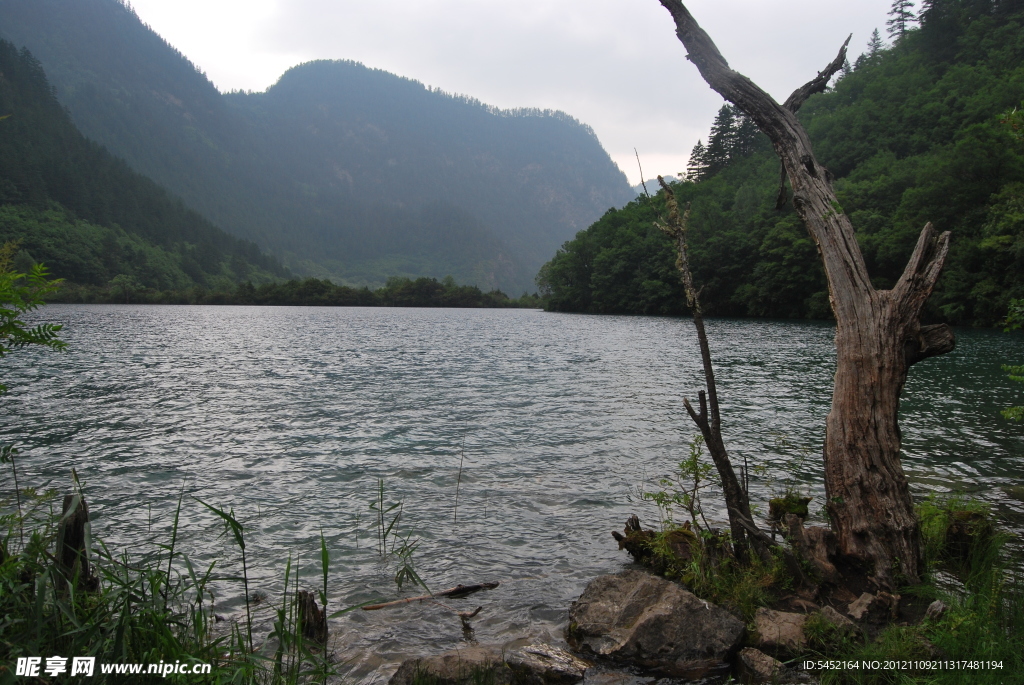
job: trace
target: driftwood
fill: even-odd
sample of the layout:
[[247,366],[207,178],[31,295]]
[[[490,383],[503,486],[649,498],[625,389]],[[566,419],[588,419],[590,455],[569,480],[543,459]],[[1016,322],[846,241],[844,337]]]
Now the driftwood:
[[431,600],[441,597],[462,597],[483,590],[496,588],[501,583],[497,582],[483,583],[469,585],[459,585],[436,593],[407,598],[379,604],[362,606],[362,610],[370,611],[409,603],[417,601]]
[[911,364],[927,357],[952,351],[955,341],[949,326],[921,327],[920,311],[933,290],[949,250],[949,232],[938,233],[929,222],[924,228],[903,275],[891,290],[878,290],[873,286],[851,222],[834,193],[831,173],[816,160],[808,134],[794,114],[800,103],[815,92],[821,91],[847,58],[845,42],[834,61],[781,105],[744,75],[733,70],[713,42],[680,0],[659,0],[672,16],[678,37],[687,50],[687,56],[710,87],[742,110],[770,139],[793,189],[793,205],[816,244],[827,276],[831,306],[836,319],[837,364],[831,410],[827,418],[824,450],[826,507],[837,536],[838,553],[872,567],[875,583],[892,590],[900,577],[908,582],[918,581],[922,568],[920,533],[905,473],[900,462],[899,399]]
[[318,606],[313,592],[299,591],[296,596],[296,601],[298,609],[298,621],[303,638],[321,644],[326,644],[328,633],[326,606],[322,609]]
[[89,522],[88,507],[83,495],[65,495],[62,507],[62,516],[58,529],[55,555],[59,571],[68,583],[77,582],[77,588],[95,592],[99,586],[99,580],[92,574],[88,556],[86,529]]

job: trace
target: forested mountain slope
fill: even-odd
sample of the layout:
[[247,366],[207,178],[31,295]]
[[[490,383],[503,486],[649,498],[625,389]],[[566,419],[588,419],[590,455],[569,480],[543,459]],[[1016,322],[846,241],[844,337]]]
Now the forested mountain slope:
[[196,286],[223,288],[244,280],[263,281],[288,274],[278,262],[261,254],[256,245],[228,235],[98,145],[82,136],[56,99],[41,67],[29,52],[0,39],[0,243],[15,239],[21,243],[20,267],[42,260],[55,276],[83,285],[104,285],[121,275],[143,286],[158,289],[181,289]]
[[200,71],[116,0],[3,0],[0,4],[0,34],[36,53],[80,130],[180,196],[190,206],[226,230],[276,252],[298,273],[332,277],[353,284],[381,285],[388,276],[454,276],[461,282],[519,290],[532,286],[533,273],[558,246],[609,208],[632,199],[627,182],[588,127],[559,112],[500,111],[474,101],[428,89],[422,84],[348,62],[314,62],[293,68],[265,93],[219,93]]
[[[820,161],[832,171],[842,211],[849,213],[876,286],[888,287],[902,271],[922,226],[928,221],[953,234],[946,270],[930,303],[930,316],[959,324],[994,325],[1005,316],[1009,298],[1024,296],[1024,146],[1000,118],[1024,99],[1024,7],[1020,1],[931,0],[919,25],[888,46],[872,45],[828,92],[812,97],[800,111]],[[788,317],[829,317],[827,290],[817,251],[790,204],[776,210],[779,163],[763,136],[751,130],[741,113],[728,106],[719,113],[708,141],[695,148],[689,180],[676,186],[679,199],[692,202],[691,260],[706,309],[717,315]],[[564,246],[542,269],[539,282],[550,294],[550,309],[593,312],[682,313],[684,298],[675,272],[673,247],[651,224],[662,204],[641,198],[601,219]]]

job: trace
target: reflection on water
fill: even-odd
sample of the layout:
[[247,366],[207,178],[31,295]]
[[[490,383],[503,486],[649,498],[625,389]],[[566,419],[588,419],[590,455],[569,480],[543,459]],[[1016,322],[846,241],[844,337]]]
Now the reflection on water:
[[[23,349],[5,360],[5,380],[12,392],[0,402],[1,438],[24,448],[20,469],[32,484],[66,483],[74,466],[86,484],[97,533],[120,546],[148,537],[150,507],[155,537],[168,529],[179,489],[235,511],[247,528],[253,586],[274,595],[288,555],[297,555],[310,586],[317,582],[320,528],[332,554],[331,608],[374,598],[395,598],[394,563],[378,558],[370,504],[378,478],[384,479],[387,499],[405,501],[400,531],[421,539],[415,567],[432,588],[500,579],[499,589],[446,603],[457,609],[485,606],[472,625],[480,642],[538,637],[559,641],[568,605],[594,575],[619,569],[626,561],[609,534],[634,510],[650,521],[655,513],[635,500],[635,489],[669,472],[694,433],[680,401],[700,388],[701,373],[692,325],[688,320],[546,314],[534,311],[296,308],[49,306],[43,314],[67,324],[68,354]],[[1024,518],[1024,430],[1001,419],[998,409],[1020,401],[1019,388],[1007,380],[999,365],[1024,356],[1022,338],[993,331],[960,330],[956,352],[915,366],[905,390],[902,413],[906,469],[917,493],[960,488],[988,501],[1016,528]],[[831,390],[833,328],[825,323],[714,320],[707,322],[719,378],[725,439],[737,463],[770,465],[768,480],[752,480],[755,501],[792,481],[820,500],[822,431]],[[450,648],[464,639],[459,619],[443,607],[426,604],[347,615],[331,628],[361,678],[394,667],[402,657]],[[216,559],[225,571],[238,562],[210,514],[193,502],[183,513],[183,546],[195,560]],[[225,582],[217,599],[220,614],[238,610],[239,589]],[[465,444],[457,525],[453,508],[463,440]]]

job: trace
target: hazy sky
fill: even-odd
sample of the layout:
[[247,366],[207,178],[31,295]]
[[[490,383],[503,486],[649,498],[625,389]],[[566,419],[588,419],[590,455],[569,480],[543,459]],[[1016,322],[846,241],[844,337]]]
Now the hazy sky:
[[[633,148],[639,151],[646,177],[681,171],[697,138],[704,138],[722,101],[700,78],[676,37],[669,13],[655,0],[372,0],[131,0],[138,16],[202,69],[220,90],[264,90],[291,66],[314,59],[351,59],[503,108],[526,107],[561,109],[593,127],[605,148],[634,184],[639,180]],[[862,51],[874,27],[884,32],[890,0],[692,0],[686,4],[732,64],[780,100],[830,62],[845,37],[852,32],[851,60]]]

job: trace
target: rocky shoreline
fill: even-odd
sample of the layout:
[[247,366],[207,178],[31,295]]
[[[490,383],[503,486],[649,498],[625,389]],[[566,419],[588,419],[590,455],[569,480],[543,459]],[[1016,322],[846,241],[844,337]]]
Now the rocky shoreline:
[[[603,683],[666,679],[677,682],[719,683],[734,679],[744,683],[802,684],[818,682],[817,672],[803,667],[820,659],[822,643],[871,638],[887,625],[938,620],[947,607],[939,600],[921,607],[885,592],[854,594],[848,591],[784,596],[771,607],[759,606],[747,622],[736,612],[698,597],[679,581],[665,578],[638,557],[636,565],[624,571],[595,578],[569,609],[565,637],[568,649],[550,644],[513,645],[471,645],[436,655],[405,660],[389,681],[390,685],[571,685],[578,682]],[[921,645],[936,658],[942,657],[929,645]]]

